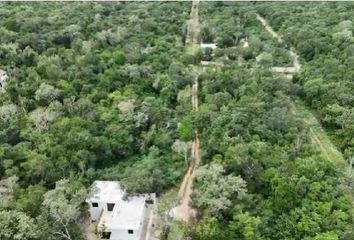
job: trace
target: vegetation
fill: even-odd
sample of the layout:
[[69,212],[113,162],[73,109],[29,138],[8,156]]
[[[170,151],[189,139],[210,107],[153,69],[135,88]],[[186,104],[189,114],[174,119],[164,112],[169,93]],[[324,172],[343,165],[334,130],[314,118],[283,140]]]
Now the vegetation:
[[[202,105],[196,117],[201,138],[204,164],[220,164],[225,167],[224,178],[230,174],[242,177],[247,187],[247,194],[242,199],[223,193],[217,195],[223,198],[223,204],[231,201],[230,208],[225,208],[218,212],[214,212],[200,206],[201,197],[195,194],[194,203],[201,211],[201,219],[198,225],[192,228],[188,235],[195,239],[258,239],[332,239],[354,239],[352,218],[353,214],[352,202],[348,187],[343,181],[347,179],[344,161],[335,154],[324,155],[321,150],[313,141],[310,127],[313,123],[308,124],[302,110],[300,114],[294,110],[293,98],[303,97],[302,86],[295,76],[294,82],[270,71],[270,67],[275,66],[276,62],[273,55],[270,61],[258,62],[241,55],[245,52],[252,52],[256,43],[249,40],[249,49],[235,52],[235,57],[223,62],[223,67],[212,67],[200,76]],[[200,17],[216,23],[213,32],[218,36],[227,36],[234,39],[236,30],[241,33],[242,38],[252,39],[253,34],[261,34],[259,24],[256,19],[255,11],[262,8],[266,14],[272,13],[261,4],[209,3],[202,6],[207,9]],[[241,48],[235,41],[232,46],[222,46],[220,50],[214,54],[228,54],[227,49],[231,47]],[[317,4],[302,7],[302,11],[311,11]],[[197,192],[203,190],[206,194],[209,190],[197,184]],[[326,8],[327,12],[335,13],[324,3],[320,8]],[[275,14],[279,5],[273,2],[272,7]],[[213,203],[213,198],[209,197],[209,203]],[[227,26],[232,29],[228,31],[223,26]],[[277,46],[274,41],[270,47]],[[298,5],[292,4],[294,8]]]
[[[206,42],[216,42],[219,48],[215,54],[217,59],[226,55],[229,59],[234,60],[239,56],[241,56],[247,60],[247,63],[251,64],[260,58],[267,58],[270,65],[279,66],[289,66],[292,62],[292,58],[288,51],[269,34],[255,17],[255,11],[252,9],[245,11],[244,6],[230,7],[229,8],[227,3],[223,4],[220,3],[215,5],[209,4],[203,4],[200,9],[201,15],[201,41]],[[234,5],[234,3],[230,3],[229,4]],[[250,47],[244,47],[248,45]]]
[[[12,74],[5,94],[0,94],[0,167],[1,185],[12,190],[1,199],[0,214],[5,225],[1,224],[1,228],[10,230],[1,232],[0,239],[83,239],[77,226],[81,214],[86,212],[81,206],[76,192],[86,188],[96,179],[109,179],[120,180],[129,192],[163,191],[176,184],[186,168],[184,156],[172,150],[171,146],[179,137],[177,125],[181,120],[175,112],[178,90],[184,88],[190,81],[189,73],[185,71],[183,45],[184,27],[190,5],[181,3],[147,3],[143,4],[129,3],[20,3],[3,3],[0,10],[0,42],[0,67]],[[18,222],[22,223],[15,229],[7,229]],[[64,185],[61,179],[67,179]]]
[[348,157],[352,157],[352,108],[353,102],[351,94],[353,88],[351,82],[352,71],[351,64],[352,59],[351,50],[353,48],[352,23],[353,19],[352,14],[354,6],[352,3],[312,4],[285,4],[281,6],[277,5],[267,4],[257,6],[258,11],[267,18],[274,28],[281,32],[284,36],[287,42],[295,47],[305,63],[302,72],[295,79],[302,87],[301,96],[316,112],[324,127],[330,132],[338,147],[343,151],[347,153]]
[[[79,240],[84,238],[79,226],[86,211],[83,203],[89,186],[96,179],[119,180],[129,194],[148,192],[167,192],[158,213],[164,215],[177,202],[176,189],[190,163],[191,142],[197,130],[201,145],[202,160],[196,174],[192,203],[198,210],[198,221],[188,227],[174,220],[170,234],[162,229],[167,239],[224,240],[232,239],[249,240],[354,240],[352,187],[353,135],[351,67],[353,44],[352,27],[354,3],[201,3],[199,10],[200,24],[188,20],[191,3],[134,3],[118,2],[114,3],[0,3],[0,67],[12,75],[4,93],[0,93],[0,187],[6,191],[0,195],[0,239],[43,240],[60,239]],[[288,50],[292,45],[300,55],[303,68],[292,79],[273,72],[272,67],[292,66],[293,57]],[[217,50],[200,51],[195,43],[186,43],[188,24],[200,28],[199,41],[218,44]],[[281,44],[256,19],[257,12],[285,37]],[[198,111],[193,111],[191,102],[192,84],[199,71]],[[198,65],[201,60],[215,62],[201,71]],[[313,111],[324,128],[319,127],[317,120],[308,115],[307,106]],[[330,140],[350,161],[349,167]],[[324,140],[317,144],[313,131]]]

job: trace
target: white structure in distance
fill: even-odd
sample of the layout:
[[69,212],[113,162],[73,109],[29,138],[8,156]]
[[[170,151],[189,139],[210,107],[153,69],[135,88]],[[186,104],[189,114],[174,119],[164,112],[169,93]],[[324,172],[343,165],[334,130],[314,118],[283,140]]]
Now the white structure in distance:
[[217,48],[217,44],[215,43],[201,43],[200,46],[202,50],[205,50],[207,48],[211,48],[213,50]]

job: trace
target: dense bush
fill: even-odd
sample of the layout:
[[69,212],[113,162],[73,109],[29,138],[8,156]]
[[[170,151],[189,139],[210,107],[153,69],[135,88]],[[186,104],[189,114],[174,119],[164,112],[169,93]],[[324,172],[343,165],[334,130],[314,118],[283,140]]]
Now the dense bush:
[[[57,213],[54,217],[46,210],[52,206],[44,193],[57,185],[54,191],[60,191],[57,181],[64,178],[71,180],[66,185],[74,186],[78,184],[83,189],[96,179],[121,180],[127,191],[132,192],[162,191],[176,184],[186,168],[184,157],[173,151],[171,147],[178,138],[177,123],[180,117],[174,113],[178,91],[190,83],[190,78],[182,62],[184,58],[183,27],[188,16],[189,5],[181,3],[146,3],[142,4],[118,2],[114,3],[1,3],[0,14],[0,68],[8,71],[12,75],[5,94],[0,94],[0,167],[1,184],[11,189],[11,193],[0,199],[0,213],[7,222],[16,223],[25,219],[27,224],[0,234],[0,239],[57,239],[61,237],[48,230],[54,227],[57,232],[68,230],[72,239],[82,239],[75,223],[78,219],[77,211]],[[67,199],[61,199],[61,195],[57,195],[58,204],[65,204],[59,209],[77,209],[73,199],[75,195],[64,193]],[[69,225],[54,225],[61,214],[71,218],[59,219]],[[26,231],[33,225],[38,226],[31,232]],[[55,203],[56,198],[47,196]]]

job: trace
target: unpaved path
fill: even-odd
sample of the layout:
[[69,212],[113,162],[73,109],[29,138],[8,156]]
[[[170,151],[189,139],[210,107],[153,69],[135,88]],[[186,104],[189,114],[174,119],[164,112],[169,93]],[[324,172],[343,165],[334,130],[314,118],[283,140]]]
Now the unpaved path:
[[187,44],[191,43],[194,44],[198,44],[198,37],[200,32],[199,19],[199,15],[198,11],[199,9],[199,5],[200,1],[198,0],[193,0],[192,5],[190,16],[190,18],[187,23],[187,35],[186,42]]
[[[195,218],[196,214],[196,209],[194,209],[190,206],[191,196],[193,192],[193,183],[195,176],[195,172],[200,162],[200,147],[198,133],[199,132],[195,131],[195,138],[192,144],[191,153],[192,162],[184,178],[180,187],[178,195],[181,200],[181,204],[177,206],[174,210],[174,214],[175,218],[183,221],[188,222]],[[199,21],[198,14],[199,0],[193,0],[191,12],[191,18],[188,23],[188,35],[186,43],[187,43],[186,48],[189,54],[194,54],[199,47],[198,41],[199,31]],[[192,88],[191,100],[193,109],[193,111],[198,112],[198,78],[200,70],[199,66],[195,68],[197,71]]]
[[276,32],[273,29],[268,23],[265,19],[258,14],[257,15],[257,20],[259,20],[270,34],[275,38],[276,38],[279,43],[283,43],[282,37]]
[[[345,161],[342,154],[331,141],[329,137],[323,129],[317,118],[306,108],[304,104],[299,101],[295,101],[292,105],[294,113],[299,116],[303,119],[305,124],[309,129],[310,137],[312,141],[319,149],[324,157],[325,157],[331,161]],[[289,51],[293,59],[293,66],[285,68],[279,67],[272,67],[273,71],[281,73],[288,73],[293,74],[299,72],[301,68],[301,64],[299,62],[299,57],[294,48],[292,46]],[[275,31],[273,29],[264,18],[257,14],[257,18],[271,35],[276,38],[279,43],[284,43],[281,35]]]
[[95,233],[96,228],[95,224],[91,223],[90,218],[88,217],[84,217],[86,218],[82,219],[79,226],[80,226],[81,230],[84,234],[86,240],[98,240],[98,238],[96,234]]
[[[298,54],[296,53],[294,48],[292,46],[289,51],[290,54],[293,58],[293,62],[292,67],[273,67],[273,70],[277,72],[284,73],[296,73],[300,71],[301,66],[298,60],[299,58]],[[275,31],[273,29],[264,18],[257,14],[257,20],[259,20],[265,28],[272,36],[273,37],[277,39],[278,43],[283,43],[283,40],[281,35]]]
[[338,150],[322,127],[317,118],[308,110],[303,102],[297,100],[293,102],[293,110],[296,115],[300,116],[301,119],[304,119],[304,124],[308,127],[311,139],[314,144],[317,145],[323,156],[332,161],[336,163],[341,163],[345,162],[342,153]]

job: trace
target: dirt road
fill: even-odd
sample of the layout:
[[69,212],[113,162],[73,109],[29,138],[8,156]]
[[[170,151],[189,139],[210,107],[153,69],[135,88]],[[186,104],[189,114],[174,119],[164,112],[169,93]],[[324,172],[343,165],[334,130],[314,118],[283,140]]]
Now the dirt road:
[[[189,205],[191,200],[191,195],[193,192],[193,183],[195,176],[195,172],[200,162],[200,147],[198,133],[199,132],[195,131],[195,138],[192,144],[191,153],[192,162],[185,176],[180,187],[178,195],[181,200],[181,204],[177,206],[174,210],[174,214],[175,218],[187,222],[191,221],[196,215],[196,209],[194,209]],[[190,13],[191,18],[188,23],[188,35],[186,43],[190,45],[186,47],[191,55],[199,48],[198,40],[199,32],[199,20],[198,15],[199,1],[194,0],[192,5],[191,14]],[[196,74],[192,88],[191,100],[193,109],[193,111],[198,112],[198,78],[200,71],[199,67],[195,67],[196,71]]]
[[199,5],[200,1],[198,0],[193,0],[190,14],[190,18],[187,23],[187,33],[186,44],[192,43],[193,44],[198,44],[198,37],[200,32],[199,21],[199,15],[198,11],[199,9]]

